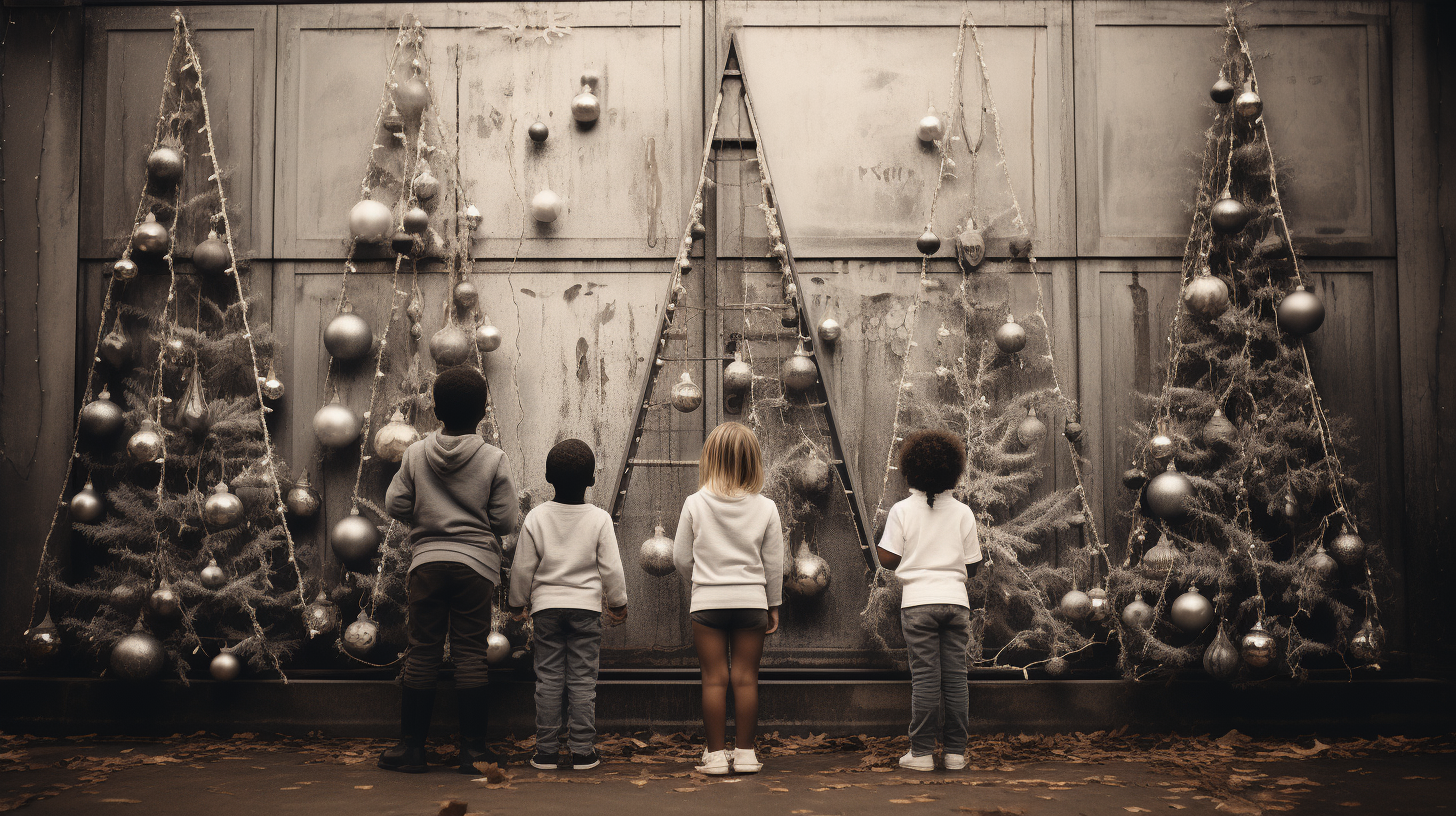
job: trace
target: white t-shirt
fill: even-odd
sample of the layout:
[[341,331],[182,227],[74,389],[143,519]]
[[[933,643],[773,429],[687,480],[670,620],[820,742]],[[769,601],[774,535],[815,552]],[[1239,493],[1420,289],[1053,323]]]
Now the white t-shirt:
[[720,496],[704,488],[686,498],[676,531],[674,545],[674,559],[677,570],[692,582],[690,611],[730,608],[766,609],[779,606],[782,601],[784,546],[781,523],[777,507],[773,501],[757,493],[733,497]]
[[969,607],[966,566],[982,560],[976,521],[972,510],[948,493],[938,493],[933,506],[928,505],[924,492],[912,489],[909,497],[898,502],[890,509],[878,547],[902,558],[895,570],[903,585],[902,608],[930,604],[950,604]]
[[508,601],[514,608],[529,606],[532,612],[550,608],[568,608],[601,612],[604,594],[608,607],[620,607],[627,603],[625,579],[612,521],[607,511],[591,504],[566,504],[548,501],[531,510],[521,528],[512,569]]

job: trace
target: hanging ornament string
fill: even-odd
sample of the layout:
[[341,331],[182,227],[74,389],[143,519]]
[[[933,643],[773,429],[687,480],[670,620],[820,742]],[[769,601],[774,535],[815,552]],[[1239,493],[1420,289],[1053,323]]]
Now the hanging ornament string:
[[[252,367],[258,419],[264,445],[269,484],[276,502],[275,509],[286,545],[288,562],[295,576],[300,615],[307,605],[302,572],[297,562],[296,545],[286,521],[283,485],[277,473],[277,460],[265,415],[271,410],[265,404],[262,386],[265,378],[262,373],[249,319],[249,305],[238,267],[234,236],[211,121],[210,109],[203,79],[204,73],[200,56],[193,45],[187,23],[179,12],[174,17],[186,48],[188,59],[196,76],[197,88],[203,116],[203,129],[207,142],[207,157],[213,169],[208,179],[215,184],[219,200],[219,215],[223,228],[223,237],[229,257],[229,268],[225,271],[233,280],[239,303],[240,317]],[[256,634],[261,640],[263,632],[250,605],[245,602]],[[279,674],[283,674],[275,656],[273,660]]]

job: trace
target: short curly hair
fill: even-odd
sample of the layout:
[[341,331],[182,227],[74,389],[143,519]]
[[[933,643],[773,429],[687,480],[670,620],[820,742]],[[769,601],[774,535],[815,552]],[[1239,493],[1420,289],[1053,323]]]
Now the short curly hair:
[[488,387],[487,382],[480,372],[468,366],[456,366],[440,372],[433,385],[434,412],[437,418],[449,428],[475,427],[484,418]]
[[595,459],[593,450],[582,440],[571,438],[557,443],[549,452],[546,461],[546,480],[558,489],[584,488],[593,485],[595,481]]
[[899,467],[908,485],[927,494],[927,504],[933,506],[935,495],[952,489],[957,485],[966,463],[966,453],[963,440],[957,435],[942,429],[923,429],[907,435],[901,447],[899,457]]

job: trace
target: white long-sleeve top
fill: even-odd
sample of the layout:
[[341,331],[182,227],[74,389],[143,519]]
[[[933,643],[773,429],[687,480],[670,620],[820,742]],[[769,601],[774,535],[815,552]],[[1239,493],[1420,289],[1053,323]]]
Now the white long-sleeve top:
[[910,496],[896,503],[889,512],[878,547],[902,558],[894,571],[903,583],[902,608],[930,604],[948,604],[969,607],[966,565],[982,560],[976,519],[971,509],[948,493],[937,494],[933,507],[929,505],[924,492],[912,488]]
[[608,607],[626,606],[627,598],[623,567],[610,514],[593,504],[566,504],[548,501],[531,510],[521,528],[513,562],[508,600],[512,607],[530,607],[533,612],[551,608],[583,609],[601,613],[604,594]]
[[685,500],[675,535],[674,560],[677,570],[692,582],[690,611],[731,608],[767,609],[781,605],[784,556],[784,544],[780,519],[776,503],[757,493],[730,498],[721,496],[703,488]]

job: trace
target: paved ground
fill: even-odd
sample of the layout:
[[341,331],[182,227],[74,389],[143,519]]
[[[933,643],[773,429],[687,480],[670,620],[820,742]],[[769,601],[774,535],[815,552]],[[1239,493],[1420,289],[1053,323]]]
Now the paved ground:
[[176,814],[221,816],[353,813],[436,816],[447,799],[466,803],[458,813],[623,816],[670,813],[809,816],[836,814],[1043,814],[1047,816],[1145,813],[1456,814],[1456,754],[1450,739],[1386,742],[1251,741],[1237,734],[1219,740],[1166,738],[1094,739],[1017,737],[981,738],[979,757],[973,744],[971,770],[918,774],[889,766],[896,741],[871,739],[864,750],[844,750],[831,741],[781,740],[759,775],[709,778],[692,772],[689,740],[619,738],[612,759],[591,772],[540,772],[516,760],[488,776],[468,777],[442,766],[420,776],[385,773],[372,766],[376,742],[335,740],[259,740],[248,734],[222,739],[201,735],[146,742],[38,739],[0,735],[0,810],[22,808],[25,814]]

